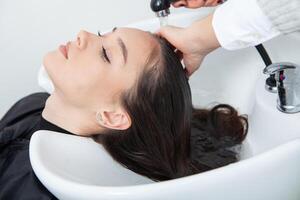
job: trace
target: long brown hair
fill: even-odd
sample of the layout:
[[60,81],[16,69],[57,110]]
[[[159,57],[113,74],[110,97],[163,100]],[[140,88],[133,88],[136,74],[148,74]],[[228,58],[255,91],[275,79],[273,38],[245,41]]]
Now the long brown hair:
[[[136,82],[135,86],[128,91],[124,92],[121,98],[122,103],[132,120],[132,126],[126,130],[111,130],[107,129],[104,133],[92,136],[95,141],[102,144],[114,159],[125,167],[139,174],[146,176],[155,181],[167,180],[194,174],[223,166],[237,161],[237,153],[230,148],[241,143],[246,136],[248,127],[247,118],[239,115],[235,109],[229,105],[221,104],[209,109],[197,109],[193,107],[192,103],[190,87],[182,65],[179,59],[171,46],[166,40],[159,38],[159,48],[154,50],[155,55],[150,59],[153,66],[146,68],[141,74]],[[154,56],[159,58],[155,61]]]

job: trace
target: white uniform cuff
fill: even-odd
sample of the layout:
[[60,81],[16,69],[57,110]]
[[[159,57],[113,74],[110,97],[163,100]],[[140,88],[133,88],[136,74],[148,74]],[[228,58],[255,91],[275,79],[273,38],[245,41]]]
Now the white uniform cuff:
[[274,37],[279,35],[280,33],[272,24],[266,16],[258,5],[256,0],[230,0],[217,8],[214,14],[212,24],[214,30],[217,38],[219,42],[222,47],[229,50],[233,50],[257,45]]

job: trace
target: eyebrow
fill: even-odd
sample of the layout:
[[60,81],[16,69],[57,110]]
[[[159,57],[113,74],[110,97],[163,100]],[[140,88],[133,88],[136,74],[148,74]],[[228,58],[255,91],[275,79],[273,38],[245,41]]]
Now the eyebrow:
[[[125,45],[125,44],[121,38],[118,38],[117,40],[120,47],[122,51],[124,62],[126,65],[128,55],[128,51]],[[112,31],[113,32],[115,32],[117,29],[117,27],[114,27]]]
[[116,39],[118,40],[118,44],[119,44],[122,51],[123,57],[125,64],[127,62],[128,52],[128,51],[122,39],[120,38]]

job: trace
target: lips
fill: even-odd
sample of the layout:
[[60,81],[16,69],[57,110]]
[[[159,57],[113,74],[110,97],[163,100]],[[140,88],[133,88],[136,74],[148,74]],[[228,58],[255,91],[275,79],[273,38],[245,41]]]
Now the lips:
[[60,45],[59,48],[60,52],[63,54],[66,59],[68,59],[68,44],[70,43],[67,43],[67,45]]

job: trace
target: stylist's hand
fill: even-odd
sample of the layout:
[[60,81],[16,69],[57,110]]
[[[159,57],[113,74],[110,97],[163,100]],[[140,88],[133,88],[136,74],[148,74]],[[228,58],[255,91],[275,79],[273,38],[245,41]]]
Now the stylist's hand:
[[173,6],[177,8],[179,7],[194,8],[207,7],[216,6],[222,2],[224,2],[221,0],[180,0],[174,3],[172,3]]
[[203,60],[206,55],[212,51],[220,46],[220,45],[215,35],[214,31],[212,27],[212,21],[213,13],[205,18],[195,22],[187,28],[182,28],[171,26],[162,27],[158,32],[158,36],[159,35],[163,37],[175,47],[178,53],[182,54],[183,61],[185,66],[187,75],[190,76],[198,69]]

